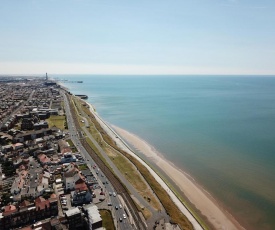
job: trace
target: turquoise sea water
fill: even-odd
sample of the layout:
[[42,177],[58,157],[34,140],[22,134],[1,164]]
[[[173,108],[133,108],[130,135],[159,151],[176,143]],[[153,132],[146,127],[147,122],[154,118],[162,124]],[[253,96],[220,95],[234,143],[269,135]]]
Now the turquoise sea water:
[[82,80],[84,84],[64,83],[73,94],[87,94],[89,97],[88,101],[93,104],[101,117],[108,122],[136,134],[151,144],[169,160],[189,173],[235,216],[247,229],[275,229],[275,110],[275,77],[255,76],[137,76],[113,76],[59,75],[58,79],[77,80]]

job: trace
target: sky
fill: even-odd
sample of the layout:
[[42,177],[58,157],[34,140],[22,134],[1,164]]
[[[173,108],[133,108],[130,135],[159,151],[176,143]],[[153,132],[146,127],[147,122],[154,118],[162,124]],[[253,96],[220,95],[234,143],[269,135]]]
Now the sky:
[[275,0],[134,0],[42,0],[0,0],[0,74],[64,74],[230,74],[260,74],[275,75]]

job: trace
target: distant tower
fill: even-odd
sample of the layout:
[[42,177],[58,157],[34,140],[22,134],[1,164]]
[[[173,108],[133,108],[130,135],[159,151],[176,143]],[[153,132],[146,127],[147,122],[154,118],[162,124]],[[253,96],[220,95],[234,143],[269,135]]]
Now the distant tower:
[[46,72],[46,81],[48,81],[48,76]]

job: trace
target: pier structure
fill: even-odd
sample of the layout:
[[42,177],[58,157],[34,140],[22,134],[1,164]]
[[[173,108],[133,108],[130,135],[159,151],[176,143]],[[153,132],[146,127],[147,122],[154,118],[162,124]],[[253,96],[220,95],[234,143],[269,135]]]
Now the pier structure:
[[74,95],[81,98],[82,99],[88,99],[88,96],[86,95]]

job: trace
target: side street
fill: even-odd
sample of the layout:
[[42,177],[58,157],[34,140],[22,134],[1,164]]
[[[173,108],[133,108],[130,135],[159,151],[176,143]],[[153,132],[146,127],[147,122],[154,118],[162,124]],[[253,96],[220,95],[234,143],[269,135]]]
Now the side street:
[[48,82],[43,79],[35,78],[30,79],[26,78],[16,79],[8,78],[1,79],[0,86],[0,187],[0,229],[103,229],[103,219],[111,220],[111,224],[113,228],[120,222],[126,226],[119,229],[127,229],[129,224],[125,212],[123,201],[111,188],[107,180],[92,160],[84,156],[79,146],[74,146],[68,128],[64,106],[64,99],[60,91],[60,86],[53,82]]

